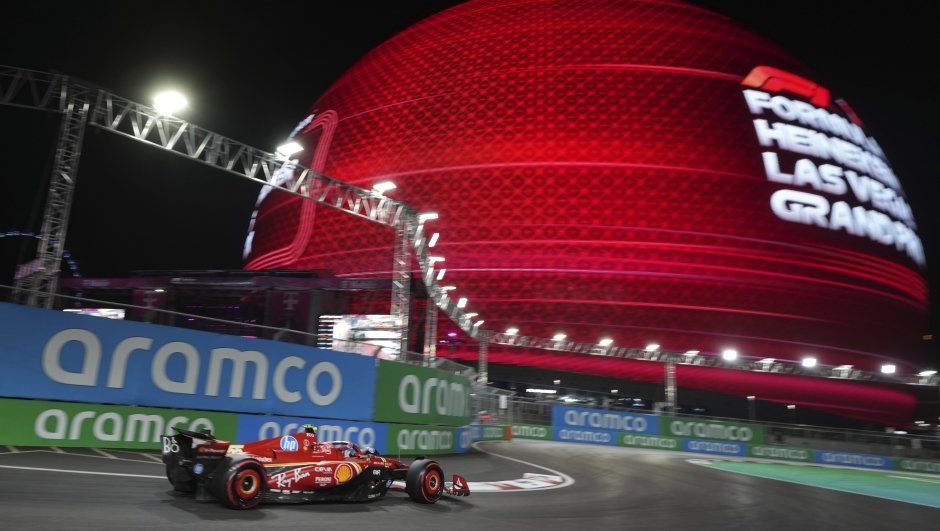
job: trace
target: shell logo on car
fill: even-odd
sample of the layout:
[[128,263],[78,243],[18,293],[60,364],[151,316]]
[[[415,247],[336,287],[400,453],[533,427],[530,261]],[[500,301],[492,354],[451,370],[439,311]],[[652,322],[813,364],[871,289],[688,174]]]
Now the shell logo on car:
[[[353,477],[360,471],[358,466],[353,463],[343,463],[342,465],[338,466],[334,475],[334,476],[338,483],[344,483],[348,481]],[[355,466],[356,471],[352,470]]]

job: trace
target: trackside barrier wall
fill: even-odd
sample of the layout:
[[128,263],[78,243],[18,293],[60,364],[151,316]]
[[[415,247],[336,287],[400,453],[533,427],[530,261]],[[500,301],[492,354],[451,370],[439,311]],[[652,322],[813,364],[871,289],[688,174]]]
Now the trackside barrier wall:
[[[554,440],[561,441],[682,451],[706,454],[818,463],[834,465],[940,474],[940,462],[934,461],[896,458],[878,455],[765,445],[763,427],[759,425],[637,414],[562,406],[553,406],[553,425],[540,427],[551,433]],[[516,432],[533,432],[534,425],[513,426],[514,438],[548,438],[519,435]]]
[[[160,449],[160,435],[173,434],[172,427],[194,430],[208,428],[220,439],[241,443],[302,432],[303,424],[317,425],[318,440],[325,442],[342,440],[355,443],[362,448],[373,447],[386,456],[403,455],[463,453],[476,441],[481,440],[483,429],[479,426],[454,427],[387,424],[309,418],[270,416],[199,411],[32,400],[0,399],[0,445],[146,449]],[[505,434],[507,427],[497,426],[498,432]]]
[[120,321],[0,303],[0,394],[10,397],[181,408],[197,406],[201,409],[247,413],[276,413],[371,421],[375,402],[376,370],[373,358],[257,339],[251,339],[127,321]]
[[259,339],[250,339],[143,323],[120,321],[0,303],[0,395],[7,397],[178,408],[193,408],[230,412],[307,416],[317,418],[416,424],[468,425],[470,416],[470,380],[447,371],[377,360],[369,357]]
[[374,420],[386,422],[438,425],[461,426],[467,425],[471,416],[470,411],[470,381],[465,377],[441,370],[383,360],[379,361],[375,394]]
[[160,409],[154,408],[24,400],[0,399],[0,445],[153,449],[159,448],[161,435],[171,432],[173,426],[193,430],[208,428],[221,439],[235,440],[239,416],[232,413]]

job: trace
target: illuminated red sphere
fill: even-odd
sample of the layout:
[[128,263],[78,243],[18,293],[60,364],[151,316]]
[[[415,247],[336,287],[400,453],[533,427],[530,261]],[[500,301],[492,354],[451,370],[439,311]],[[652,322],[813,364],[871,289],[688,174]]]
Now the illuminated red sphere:
[[[616,345],[718,353],[731,348],[743,356],[797,360],[812,355],[822,364],[875,368],[886,360],[912,363],[919,358],[928,296],[915,243],[898,223],[913,224],[895,211],[846,226],[845,212],[880,211],[848,182],[848,155],[800,153],[799,140],[760,145],[755,120],[792,126],[838,139],[835,127],[813,119],[862,124],[849,107],[816,83],[815,75],[779,48],[721,15],[674,1],[630,0],[477,0],[449,9],[410,27],[366,55],[317,100],[295,138],[306,148],[300,161],[330,176],[367,188],[386,180],[398,186],[386,195],[440,216],[427,224],[428,232],[441,234],[432,254],[443,257],[444,280],[490,330],[519,329],[521,334],[593,342],[608,338]],[[260,201],[246,262],[247,269],[325,269],[347,277],[389,276],[392,262],[391,230],[291,196],[274,193]],[[865,232],[883,221],[898,231],[888,244]],[[774,152],[779,174],[790,175],[792,184],[770,179],[765,152]],[[767,96],[759,113],[750,108],[744,90],[756,90]],[[799,159],[811,160],[817,178],[798,176]],[[855,185],[863,176],[883,184],[890,179],[879,166],[880,179],[856,169]],[[842,172],[831,181],[818,178],[826,163]],[[809,196],[825,199],[827,215],[822,212]],[[809,122],[789,112],[817,112]],[[442,323],[440,337],[455,329]]]

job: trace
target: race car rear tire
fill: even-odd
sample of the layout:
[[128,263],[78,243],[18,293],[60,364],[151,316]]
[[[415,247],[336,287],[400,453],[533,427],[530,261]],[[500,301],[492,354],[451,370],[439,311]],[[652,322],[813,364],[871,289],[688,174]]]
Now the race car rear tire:
[[413,500],[419,503],[432,504],[439,500],[442,496],[444,491],[444,475],[441,467],[437,462],[429,460],[417,460],[410,466],[406,476],[406,486],[405,491]]
[[231,509],[251,509],[260,504],[265,495],[267,479],[264,467],[258,462],[252,459],[234,459],[230,457],[225,457],[216,469],[212,479],[212,492],[222,505]]

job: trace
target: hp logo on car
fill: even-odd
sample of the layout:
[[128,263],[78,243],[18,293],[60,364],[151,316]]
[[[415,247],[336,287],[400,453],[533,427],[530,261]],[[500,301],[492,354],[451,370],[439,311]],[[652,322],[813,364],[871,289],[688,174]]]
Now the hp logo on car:
[[282,450],[287,451],[297,451],[299,447],[297,440],[292,436],[285,436],[280,439],[280,446]]

